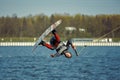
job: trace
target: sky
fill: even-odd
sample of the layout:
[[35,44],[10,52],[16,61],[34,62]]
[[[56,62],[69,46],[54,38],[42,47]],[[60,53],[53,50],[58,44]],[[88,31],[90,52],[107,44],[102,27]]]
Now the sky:
[[11,15],[15,14],[20,17],[31,15],[35,15],[42,14],[42,13],[49,16],[52,14],[58,13],[56,14],[62,14],[67,13],[71,15],[80,14],[90,15],[107,14],[120,14],[120,0],[0,0],[0,16],[13,16]]

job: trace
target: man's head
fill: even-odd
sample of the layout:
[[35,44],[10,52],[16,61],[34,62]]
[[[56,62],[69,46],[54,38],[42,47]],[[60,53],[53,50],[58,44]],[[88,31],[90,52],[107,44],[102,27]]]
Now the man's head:
[[71,58],[72,56],[72,54],[70,52],[66,51],[65,50],[64,54],[66,58]]

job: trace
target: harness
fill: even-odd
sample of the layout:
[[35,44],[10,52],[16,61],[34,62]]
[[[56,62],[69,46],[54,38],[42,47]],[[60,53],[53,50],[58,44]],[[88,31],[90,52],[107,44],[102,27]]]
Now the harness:
[[65,50],[67,50],[67,46],[62,42],[61,41],[56,49],[57,53],[62,55]]

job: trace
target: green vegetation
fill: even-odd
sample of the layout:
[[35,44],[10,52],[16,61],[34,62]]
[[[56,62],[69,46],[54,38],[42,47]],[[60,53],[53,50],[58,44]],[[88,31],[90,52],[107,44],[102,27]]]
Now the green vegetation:
[[30,38],[26,37],[19,38],[17,37],[3,37],[5,38],[0,38],[0,42],[31,42],[36,41],[36,38],[32,38],[28,37]]
[[[0,42],[34,42],[39,38],[31,37],[24,37],[20,38],[16,37],[3,37],[5,38],[0,38]],[[50,39],[50,37],[45,38],[46,41],[49,41]],[[67,40],[65,38],[61,38],[62,42],[63,41]]]
[[[65,39],[72,38],[97,38],[109,32],[118,27],[120,27],[120,16],[119,14],[113,15],[99,15],[93,16],[83,15],[79,14],[73,15],[72,16],[68,14],[54,14],[50,16],[47,16],[43,14],[38,15],[34,16],[22,17],[16,17],[18,16],[14,14],[12,17],[7,16],[5,17],[0,17],[0,37],[1,37],[0,41],[10,41],[11,38],[11,41],[34,41],[34,37],[36,37],[38,38],[44,31],[49,26],[53,23],[60,19],[64,20],[63,21],[61,25],[57,28],[58,33],[59,33],[63,40]],[[120,35],[120,29],[117,30],[106,36],[106,37],[110,37],[114,38],[115,41],[119,41]],[[76,29],[76,31],[72,31],[72,32],[65,30],[65,27],[75,27]],[[83,32],[79,30],[81,28],[86,30]],[[1,39],[4,38],[4,40]]]
[[113,42],[120,42],[120,38],[113,38]]

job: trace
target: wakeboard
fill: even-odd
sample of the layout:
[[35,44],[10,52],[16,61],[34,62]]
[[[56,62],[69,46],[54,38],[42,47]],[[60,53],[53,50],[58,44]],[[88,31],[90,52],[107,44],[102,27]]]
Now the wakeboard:
[[61,19],[57,21],[45,30],[44,32],[38,39],[35,43],[32,51],[33,53],[35,50],[38,46],[41,41],[52,31],[63,22],[62,21]]

